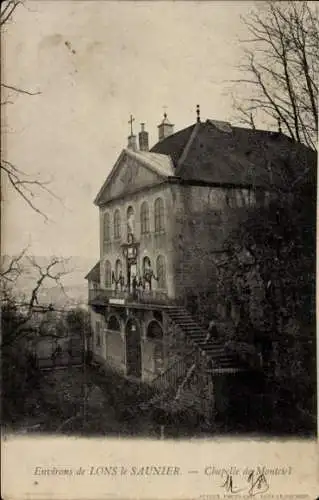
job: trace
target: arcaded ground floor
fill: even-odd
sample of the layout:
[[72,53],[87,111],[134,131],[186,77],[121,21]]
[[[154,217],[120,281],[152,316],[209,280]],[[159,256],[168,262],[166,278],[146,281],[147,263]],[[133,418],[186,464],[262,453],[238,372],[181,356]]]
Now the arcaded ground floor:
[[100,309],[92,308],[90,310],[92,333],[93,331],[91,349],[95,360],[125,376],[147,382],[151,382],[167,368],[172,360],[169,360],[168,328],[166,315],[163,311],[149,308],[141,309],[122,307],[109,306]]

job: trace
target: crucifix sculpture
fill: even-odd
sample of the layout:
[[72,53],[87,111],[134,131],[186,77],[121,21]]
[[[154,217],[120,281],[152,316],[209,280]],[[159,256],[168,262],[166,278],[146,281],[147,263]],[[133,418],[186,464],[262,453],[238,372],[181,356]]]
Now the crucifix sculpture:
[[135,119],[131,114],[130,116],[130,120],[128,122],[130,125],[131,132],[131,136],[133,136],[133,123],[135,120]]

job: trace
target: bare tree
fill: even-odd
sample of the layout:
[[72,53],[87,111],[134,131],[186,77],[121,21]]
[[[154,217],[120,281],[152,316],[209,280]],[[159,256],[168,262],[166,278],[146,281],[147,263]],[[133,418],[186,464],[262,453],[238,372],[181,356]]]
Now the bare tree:
[[[49,282],[54,284],[60,287],[62,292],[64,291],[62,279],[69,271],[65,269],[66,259],[56,257],[52,257],[49,262],[43,265],[39,264],[34,257],[28,257],[23,254],[18,255],[10,273],[3,273],[2,277],[2,299],[3,305],[9,312],[13,310],[19,313],[15,315],[16,321],[13,328],[3,329],[3,334],[2,347],[5,347],[19,340],[29,332],[28,323],[36,311],[47,312],[55,309],[52,304],[40,305],[40,297],[42,288]],[[24,256],[29,265],[36,273],[35,283],[29,293],[29,297],[19,301],[15,296],[12,287],[6,285],[10,281],[17,280],[24,271],[21,261]]]
[[250,36],[249,40],[241,40],[245,45],[243,62],[238,66],[244,77],[236,81],[236,92],[235,107],[239,112],[241,121],[254,128],[256,122],[265,118],[278,124],[278,128],[286,133],[295,141],[303,143],[316,150],[318,129],[318,61],[319,39],[319,23],[317,6],[313,2],[301,1],[278,2],[270,0],[259,4],[243,22],[248,29]]
[[0,275],[0,279],[2,283],[4,288],[6,288],[5,283],[9,284],[7,283],[14,284],[22,272],[22,260],[26,253],[27,249],[25,247],[19,254],[9,258],[5,256],[1,256]]

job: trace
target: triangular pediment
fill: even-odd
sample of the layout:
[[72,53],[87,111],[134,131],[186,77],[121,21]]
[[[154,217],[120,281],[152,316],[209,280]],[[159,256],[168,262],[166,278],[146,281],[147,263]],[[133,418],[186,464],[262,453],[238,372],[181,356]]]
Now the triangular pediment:
[[160,155],[147,152],[136,152],[128,150],[123,150],[101,189],[95,200],[95,204],[100,205],[126,194],[131,193],[145,187],[159,184],[169,176],[174,175],[172,163],[169,157],[165,155]]

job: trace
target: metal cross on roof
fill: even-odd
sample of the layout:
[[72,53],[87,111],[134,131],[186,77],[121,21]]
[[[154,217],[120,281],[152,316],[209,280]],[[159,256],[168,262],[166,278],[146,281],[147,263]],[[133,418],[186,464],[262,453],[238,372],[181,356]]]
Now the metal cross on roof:
[[130,116],[130,120],[127,122],[130,124],[131,132],[131,136],[133,136],[133,123],[135,120],[135,119],[131,114]]

